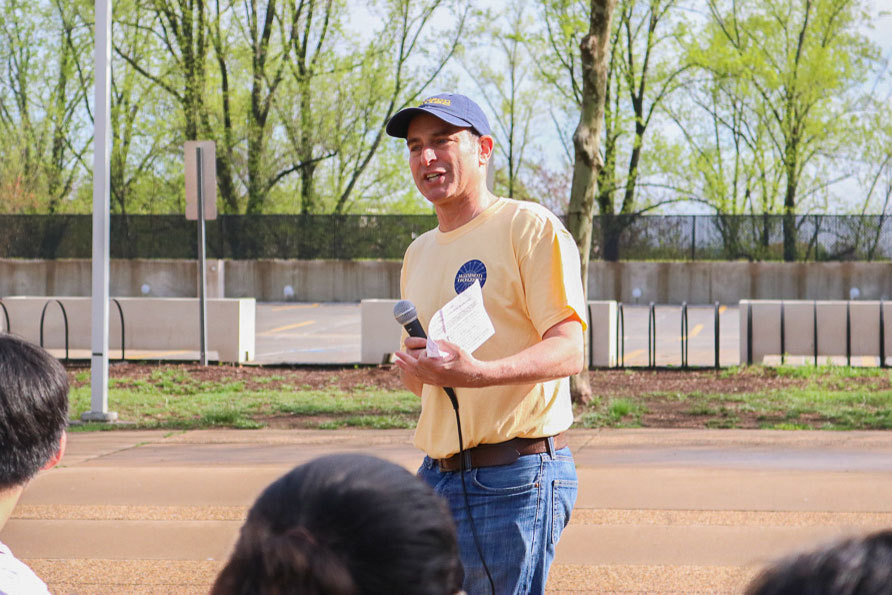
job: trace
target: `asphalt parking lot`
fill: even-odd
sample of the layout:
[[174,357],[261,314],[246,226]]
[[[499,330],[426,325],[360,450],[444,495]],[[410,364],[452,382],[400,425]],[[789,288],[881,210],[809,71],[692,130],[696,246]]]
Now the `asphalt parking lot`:
[[[361,333],[360,307],[358,303],[258,303],[256,317],[256,364],[353,364],[360,361]],[[682,336],[681,305],[655,306],[653,322],[649,320],[649,306],[628,304],[623,307],[624,338],[621,343],[625,366],[646,366],[648,362],[648,348],[649,326],[655,329],[655,361],[658,366],[681,366]],[[687,331],[688,341],[688,364],[694,366],[710,366],[715,364],[715,327],[716,307],[709,306],[689,306]],[[722,366],[735,365],[739,362],[738,349],[738,306],[719,306],[719,359]]]

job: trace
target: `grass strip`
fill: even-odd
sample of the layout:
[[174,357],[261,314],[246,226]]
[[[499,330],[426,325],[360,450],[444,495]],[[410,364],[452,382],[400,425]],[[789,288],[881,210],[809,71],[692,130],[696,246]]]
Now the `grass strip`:
[[[618,386],[596,398],[591,404],[575,406],[576,428],[669,427],[862,430],[892,429],[892,378],[888,369],[833,366],[784,366],[773,368],[755,366],[727,369],[705,377],[705,383],[683,372],[671,372],[681,385],[671,391],[622,390],[626,386],[648,386],[655,372],[631,370],[625,371]],[[420,412],[420,399],[406,390],[386,390],[372,386],[338,387],[338,370],[332,370],[331,384],[320,388],[287,384],[284,377],[201,380],[193,377],[187,369],[163,367],[142,378],[115,378],[110,381],[109,402],[123,424],[81,424],[72,427],[73,432],[128,428],[139,429],[258,428],[267,426],[321,429],[357,428],[413,428]],[[76,372],[71,393],[71,418],[78,419],[90,406],[89,371]],[[763,385],[770,388],[745,392],[728,392],[735,387],[759,388]]]

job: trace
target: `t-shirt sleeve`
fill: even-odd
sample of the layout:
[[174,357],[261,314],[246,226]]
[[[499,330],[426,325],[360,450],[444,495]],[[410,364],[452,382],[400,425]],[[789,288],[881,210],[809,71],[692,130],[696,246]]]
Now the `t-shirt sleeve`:
[[582,325],[584,331],[587,327],[586,305],[583,291],[578,250],[572,237],[555,216],[535,216],[521,226],[517,248],[527,306],[531,319],[541,337],[550,327],[568,318],[576,318]]

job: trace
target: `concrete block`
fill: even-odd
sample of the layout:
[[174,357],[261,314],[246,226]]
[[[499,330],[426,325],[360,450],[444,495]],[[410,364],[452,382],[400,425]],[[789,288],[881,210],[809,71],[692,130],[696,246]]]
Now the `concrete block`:
[[818,356],[846,356],[847,342],[846,301],[820,301],[812,308],[817,317],[817,338]]
[[[852,356],[878,356],[879,352],[880,324],[879,301],[871,302],[850,302],[851,336],[851,348]],[[891,340],[887,336],[886,341]],[[886,347],[887,353],[890,347]],[[884,305],[884,309],[889,307]]]
[[[785,343],[783,347],[784,354],[797,355],[814,355],[815,350],[814,335],[815,304],[809,301],[783,300],[784,310],[784,329]],[[776,354],[781,354],[780,349]]]
[[379,364],[386,360],[391,354],[401,349],[401,343],[402,327],[394,320],[393,309],[398,300],[390,299],[365,299],[360,301],[361,329],[361,364]]
[[[746,363],[750,361],[747,357],[752,356],[751,363],[757,364],[761,363],[765,355],[781,353],[780,328],[780,301],[763,301],[741,300],[739,304],[739,339],[740,363]],[[752,350],[749,349],[749,337],[748,326],[750,319],[752,331]]]
[[[123,314],[126,350],[173,351],[181,350],[196,351],[200,349],[199,326],[199,298],[145,298],[119,297],[111,300],[109,307],[109,350],[121,349],[121,314]],[[40,320],[45,307],[44,326],[44,345],[48,348],[65,348],[65,318],[67,317],[69,349],[91,349],[91,297],[41,297],[13,296],[3,298],[2,302],[9,312],[11,332],[35,343],[40,343]],[[217,351],[219,361],[235,363],[254,360],[255,354],[255,321],[256,301],[251,298],[237,299],[207,299],[208,331],[208,351]]]
[[617,301],[612,301],[588,301],[589,333],[590,344],[589,367],[614,367],[617,363]]

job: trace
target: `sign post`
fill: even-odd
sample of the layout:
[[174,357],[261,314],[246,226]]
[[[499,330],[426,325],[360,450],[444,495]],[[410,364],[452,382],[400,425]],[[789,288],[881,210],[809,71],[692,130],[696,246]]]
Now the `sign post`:
[[206,292],[206,232],[205,221],[216,219],[216,184],[215,145],[213,141],[186,141],[185,148],[186,220],[198,220],[198,263],[200,354],[200,365],[207,366],[207,315]]

